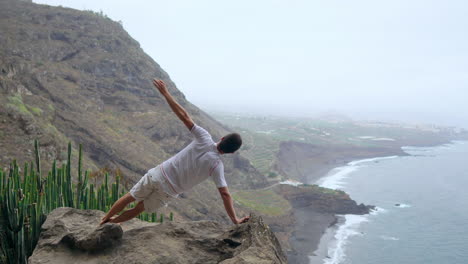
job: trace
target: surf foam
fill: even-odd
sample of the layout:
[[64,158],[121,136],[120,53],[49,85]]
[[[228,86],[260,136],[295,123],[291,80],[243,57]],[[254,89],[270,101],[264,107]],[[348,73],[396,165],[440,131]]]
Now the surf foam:
[[295,186],[297,187],[298,186],[303,185],[303,183],[295,180],[288,179],[288,180],[283,181],[278,184],[283,184]]
[[384,240],[391,241],[397,241],[401,239],[395,237],[383,235],[381,235],[380,238]]
[[351,236],[362,235],[361,233],[357,231],[361,223],[369,221],[368,220],[367,216],[357,215],[344,215],[345,221],[342,225],[340,225],[334,237],[335,239],[329,246],[328,253],[328,257],[324,259],[324,264],[336,264],[341,263],[345,259],[346,255],[345,249],[349,239]]
[[397,205],[395,205],[395,207],[404,208],[410,208],[411,206],[412,205],[401,203]]
[[322,179],[318,180],[317,184],[321,186],[326,188],[335,189],[342,188],[345,184],[344,180],[348,177],[349,174],[355,171],[361,167],[364,163],[374,162],[382,160],[391,159],[397,158],[399,156],[388,156],[384,157],[380,157],[358,160],[350,162],[345,166],[339,167],[333,169]]

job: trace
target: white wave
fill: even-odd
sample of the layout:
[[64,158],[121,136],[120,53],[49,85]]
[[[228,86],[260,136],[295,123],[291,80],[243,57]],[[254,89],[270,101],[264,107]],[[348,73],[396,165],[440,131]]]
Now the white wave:
[[382,160],[393,159],[399,157],[397,156],[383,156],[385,157],[380,157],[365,159],[353,161],[348,163],[348,165],[352,166],[359,165],[365,163],[378,161]]
[[327,176],[319,180],[319,185],[326,188],[335,189],[341,188],[345,184],[343,180],[352,172],[358,169],[358,167],[356,166],[346,166],[342,167],[339,167],[332,170],[330,172]]
[[371,211],[370,210],[370,215],[377,215],[382,213],[386,213],[389,212],[385,209],[380,207],[375,207],[375,209]]
[[263,134],[271,134],[275,132],[274,130],[269,130],[265,131],[259,130],[260,131],[255,131],[256,133]]
[[383,235],[381,235],[380,238],[384,240],[393,241],[397,241],[401,239],[395,237]]
[[283,184],[295,186],[303,185],[303,183],[298,181],[288,179],[288,180],[283,181],[278,184]]
[[367,222],[368,220],[366,216],[356,215],[345,215],[345,221],[337,230],[334,238],[333,245],[330,245],[328,251],[328,258],[325,258],[324,261],[325,264],[337,264],[342,262],[346,258],[345,249],[348,241],[351,236],[361,235],[363,234],[357,231],[358,228],[362,222]]
[[391,138],[374,138],[370,140],[377,141],[395,141],[395,139]]
[[379,157],[359,160],[353,161],[348,163],[347,166],[338,167],[332,170],[324,177],[318,180],[317,183],[319,185],[326,188],[335,189],[342,188],[345,184],[344,179],[346,179],[350,173],[354,172],[361,167],[364,163],[373,162],[389,159],[397,158],[399,156],[387,156],[383,157]]
[[402,150],[406,152],[412,151],[413,152],[418,151],[423,152],[430,151],[434,149],[434,147],[424,147],[408,146],[404,146],[400,148],[402,149]]
[[391,138],[383,137],[367,136],[360,136],[356,138],[362,139],[376,141],[395,141],[395,139]]
[[404,208],[408,208],[413,207],[411,205],[402,203],[399,203],[395,204],[395,207]]
[[[402,150],[406,152],[419,152],[436,151],[442,149],[451,149],[455,147],[460,144],[461,145],[468,143],[468,141],[461,141],[453,140],[449,143],[433,146],[428,147],[410,146],[405,146],[401,147]],[[410,153],[408,154],[413,154],[411,153]]]

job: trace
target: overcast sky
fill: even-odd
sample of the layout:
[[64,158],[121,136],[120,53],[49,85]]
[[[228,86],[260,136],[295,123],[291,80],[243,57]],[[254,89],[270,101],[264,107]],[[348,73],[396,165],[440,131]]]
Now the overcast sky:
[[140,0],[125,1],[111,0],[35,0],[34,2],[84,9],[101,10],[113,20],[121,20],[124,27],[149,55],[164,68],[188,99],[204,109],[223,109],[227,111],[271,112],[306,116],[330,110],[341,112],[357,119],[377,119],[427,122],[468,127],[468,28],[468,1],[438,0],[345,1],[325,0],[211,1],[197,0],[146,1]]

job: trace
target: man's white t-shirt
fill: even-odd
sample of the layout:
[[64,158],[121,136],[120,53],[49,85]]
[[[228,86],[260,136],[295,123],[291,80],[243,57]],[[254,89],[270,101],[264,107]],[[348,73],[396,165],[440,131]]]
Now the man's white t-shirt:
[[173,195],[183,193],[209,177],[211,177],[218,188],[227,186],[224,176],[224,166],[222,162],[220,153],[218,152],[216,144],[212,139],[211,135],[204,129],[195,124],[190,131],[194,138],[190,144],[174,156],[162,163],[160,167],[163,175],[169,183],[169,193]]

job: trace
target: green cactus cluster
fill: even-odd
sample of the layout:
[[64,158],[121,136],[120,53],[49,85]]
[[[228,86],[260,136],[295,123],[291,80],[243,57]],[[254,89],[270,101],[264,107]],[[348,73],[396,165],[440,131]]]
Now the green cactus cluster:
[[[93,209],[108,211],[115,201],[127,192],[120,184],[120,177],[116,175],[114,183],[109,183],[109,173],[105,174],[104,181],[99,187],[88,183],[89,171],[82,172],[82,145],[79,146],[78,168],[76,177],[72,177],[71,168],[71,154],[72,150],[71,143],[68,144],[68,150],[67,163],[60,166],[54,161],[51,169],[46,175],[42,175],[38,140],[34,141],[35,154],[35,165],[31,162],[24,165],[24,170],[20,172],[18,164],[14,160],[7,171],[0,168],[0,263],[17,264],[26,264],[38,241],[42,225],[46,219],[47,214],[58,207],[70,207],[82,209]],[[149,214],[145,212],[137,217],[142,220],[152,222],[163,222],[165,217],[162,213],[158,219],[156,213]],[[173,221],[173,215],[171,211],[169,221]]]

